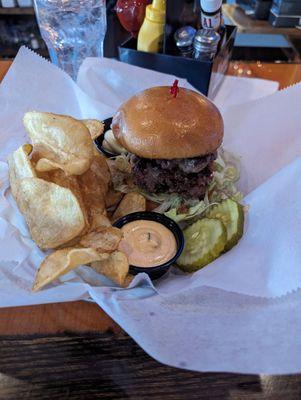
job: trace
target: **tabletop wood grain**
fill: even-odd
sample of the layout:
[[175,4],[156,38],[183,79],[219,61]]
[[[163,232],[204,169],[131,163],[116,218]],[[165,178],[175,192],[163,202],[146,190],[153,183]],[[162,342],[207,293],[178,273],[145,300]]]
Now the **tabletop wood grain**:
[[0,400],[42,400],[46,399],[59,400],[127,399],[138,400],[196,400],[296,400],[301,398],[301,383],[300,376],[275,377],[220,373],[198,373],[172,368],[160,364],[150,357],[126,335],[98,334],[78,336],[67,334],[54,337],[0,337]]
[[[27,400],[38,400],[50,399],[55,400],[134,399],[175,400],[179,399],[222,400],[295,400],[301,398],[301,382],[300,375],[286,376],[264,376],[218,373],[196,373],[168,367],[160,364],[151,358],[129,337],[95,304],[83,302],[72,302],[26,307],[0,308],[0,400],[14,400],[20,398]],[[279,81],[281,89],[301,80],[301,65],[268,64],[236,62],[231,64],[228,72],[233,75],[263,78]],[[0,62],[0,81],[10,66],[10,62]]]

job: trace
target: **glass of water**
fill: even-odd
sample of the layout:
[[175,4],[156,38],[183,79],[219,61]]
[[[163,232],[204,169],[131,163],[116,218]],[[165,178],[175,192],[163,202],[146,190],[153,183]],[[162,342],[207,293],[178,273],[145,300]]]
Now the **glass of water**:
[[78,70],[83,60],[87,57],[103,57],[103,44],[106,31],[106,0],[34,0],[35,10],[41,34],[48,48],[51,60],[55,64],[64,70],[75,80],[77,76]]

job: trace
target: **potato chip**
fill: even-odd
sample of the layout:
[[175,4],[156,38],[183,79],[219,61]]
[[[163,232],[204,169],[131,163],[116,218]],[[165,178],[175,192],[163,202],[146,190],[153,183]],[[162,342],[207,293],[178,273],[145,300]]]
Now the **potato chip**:
[[35,150],[39,153],[41,160],[37,161],[36,170],[46,171],[58,168],[64,170],[67,174],[74,175],[79,175],[87,171],[90,166],[93,159],[93,145],[88,128],[81,122],[71,117],[49,113],[33,112],[27,112],[23,119],[24,125],[29,134]]
[[120,202],[122,199],[124,195],[125,194],[112,189],[108,191],[108,192],[105,199],[106,207],[109,208],[113,207],[111,208],[117,207],[117,206]]
[[37,176],[33,166],[30,160],[29,156],[32,151],[32,145],[26,144],[19,148],[8,157],[9,173],[10,183],[13,196],[15,197],[17,192],[18,184],[18,179],[29,178],[33,178]]
[[125,279],[124,283],[121,285],[126,288],[127,287],[130,285],[134,278],[134,276],[129,274],[128,274]]
[[14,198],[16,198],[17,191],[18,187],[18,183],[19,179],[26,178],[36,178],[36,173],[30,160],[29,155],[32,151],[32,147],[29,143],[19,147],[19,149],[10,154],[7,160],[8,164],[10,187]]
[[92,217],[91,225],[90,226],[90,230],[91,232],[97,229],[98,228],[104,228],[112,226],[110,221],[107,216],[106,216],[103,214],[94,214]]
[[84,216],[86,229],[80,233],[84,234],[90,229],[88,212],[85,205],[80,187],[77,176],[66,175],[65,171],[59,170],[44,172],[38,172],[38,177],[50,182],[54,183],[60,186],[70,190],[74,194],[78,201]]
[[126,215],[134,212],[145,211],[146,209],[146,201],[144,197],[140,194],[136,192],[132,192],[125,195],[113,215],[112,220],[113,221],[115,221],[122,217]]
[[128,274],[129,268],[129,264],[126,255],[122,252],[116,251],[111,253],[109,257],[104,260],[91,263],[91,267],[97,272],[104,275],[108,278],[112,280],[121,286],[125,284]]
[[17,180],[16,185],[16,191],[14,195],[16,202],[26,221],[33,239],[41,249],[47,249],[55,248],[77,237],[85,228],[85,217],[76,196],[68,189],[62,187],[50,182],[45,181],[39,178],[26,178]]
[[102,155],[100,161],[98,155],[94,159],[91,165],[94,169],[95,165],[101,165],[96,174],[92,172],[91,168],[82,176],[69,176],[64,173],[64,171],[60,170],[45,172],[38,172],[38,177],[57,184],[63,187],[70,189],[77,198],[85,216],[87,228],[85,233],[89,231],[92,231],[99,227],[111,226],[110,220],[103,214],[106,213],[104,201],[108,185],[107,182],[110,178],[108,174],[108,169],[107,164],[102,162]]
[[59,169],[63,169],[62,165],[58,163],[52,161],[45,158],[41,158],[37,161],[36,165],[36,169],[41,172],[44,172],[51,171]]
[[106,212],[105,207],[105,197],[107,193],[108,189],[108,185],[110,180],[110,175],[108,167],[105,158],[101,155],[96,154],[94,157],[91,165],[88,171],[87,171],[82,175],[78,177],[78,180],[81,191],[82,197],[88,211],[89,215],[89,221],[91,225],[95,228],[97,225],[96,220],[102,215]]
[[56,171],[52,171],[44,172],[45,173],[38,172],[38,177],[42,177],[41,178],[58,185],[69,189],[77,196],[80,196],[81,192],[80,187],[78,182],[78,178],[79,177],[75,176],[66,175],[64,171],[62,170],[54,170]]
[[45,173],[38,172],[38,176],[45,180],[53,182],[59,185],[70,189],[77,198],[85,216],[87,223],[87,227],[86,232],[82,232],[82,235],[99,227],[111,226],[110,222],[104,214],[106,213],[105,204],[105,198],[108,188],[108,183],[110,179],[110,175],[108,171],[108,166],[102,156],[97,154],[95,155],[91,166],[87,172],[81,176],[67,176],[64,171],[58,170]]
[[83,237],[82,237],[80,241],[80,245],[84,247],[88,247],[96,249],[97,251],[101,253],[105,252],[109,253],[117,250],[120,241],[122,237],[122,234],[120,229],[112,227],[108,227],[106,228],[98,228],[94,231],[89,233]]
[[105,184],[107,189],[106,191],[108,190],[108,186],[111,181],[111,176],[109,168],[106,157],[97,151],[96,147],[95,149],[94,156],[91,164],[90,169],[97,179],[101,179]]
[[103,122],[100,121],[95,119],[84,119],[86,120],[81,120],[81,121],[88,129],[90,133],[91,139],[94,140],[98,138],[103,132],[104,130],[104,126]]
[[36,173],[29,157],[32,151],[32,147],[29,143],[21,146],[8,157],[8,161],[10,173],[13,174],[15,179],[19,179],[26,178],[36,177]]
[[105,259],[109,257],[109,255],[102,255],[97,253],[94,249],[86,248],[67,248],[58,250],[47,256],[41,264],[37,273],[34,284],[32,290],[37,291],[46,285],[50,283],[59,277],[69,272],[78,266],[88,264],[92,262]]

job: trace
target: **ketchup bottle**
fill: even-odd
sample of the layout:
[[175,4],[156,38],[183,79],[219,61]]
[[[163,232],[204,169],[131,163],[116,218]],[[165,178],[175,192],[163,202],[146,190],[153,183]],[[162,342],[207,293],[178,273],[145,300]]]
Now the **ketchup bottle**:
[[118,0],[116,6],[116,12],[120,22],[123,27],[132,34],[132,36],[136,38],[142,24],[144,20],[146,6],[151,3],[151,0]]

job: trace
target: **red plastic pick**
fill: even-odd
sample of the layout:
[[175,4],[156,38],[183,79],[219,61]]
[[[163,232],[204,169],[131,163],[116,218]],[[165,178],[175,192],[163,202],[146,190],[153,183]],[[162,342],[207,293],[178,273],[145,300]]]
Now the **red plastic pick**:
[[170,89],[170,94],[173,95],[174,98],[176,98],[179,92],[179,88],[178,85],[179,81],[176,79]]

